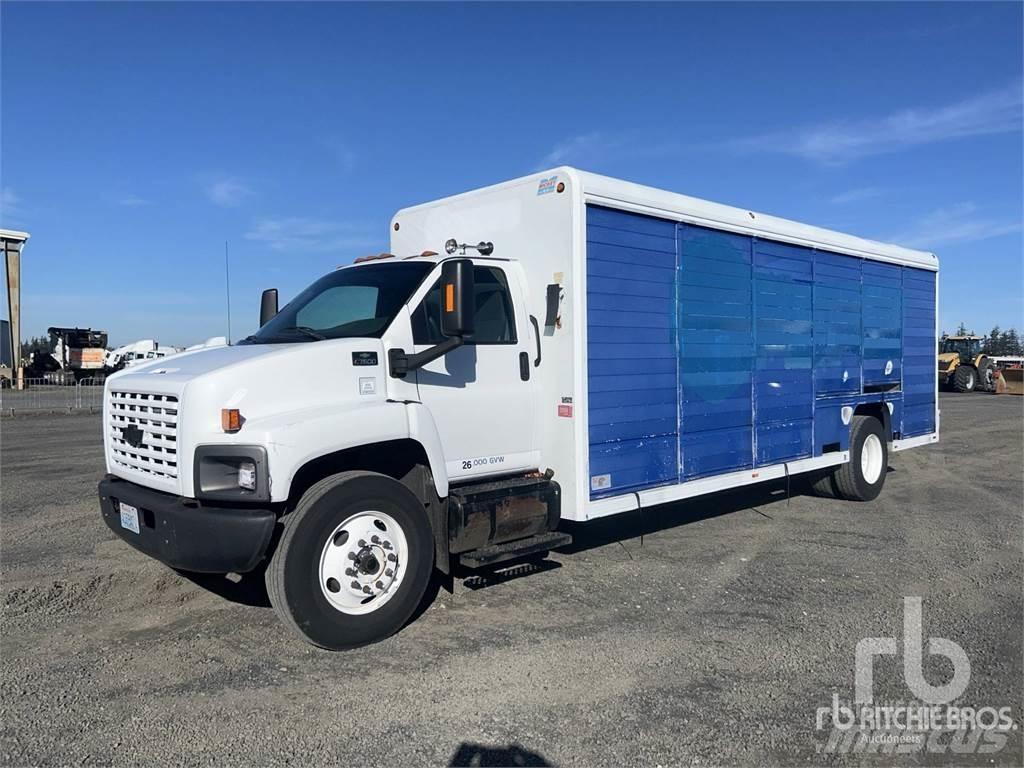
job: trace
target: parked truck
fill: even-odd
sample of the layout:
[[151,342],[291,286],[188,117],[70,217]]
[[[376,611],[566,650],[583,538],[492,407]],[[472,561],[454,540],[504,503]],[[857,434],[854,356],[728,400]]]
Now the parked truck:
[[107,334],[103,331],[97,331],[90,328],[49,327],[48,332],[52,358],[57,362],[61,371],[72,375],[76,381],[102,375],[104,371],[104,362],[106,354]]
[[391,253],[363,260],[317,279],[278,312],[276,290],[263,293],[260,329],[237,345],[198,350],[117,373],[106,384],[104,422],[107,475],[98,486],[103,518],[112,530],[134,547],[180,570],[241,573],[264,567],[269,598],[284,625],[315,645],[338,650],[378,640],[398,630],[412,616],[435,571],[485,567],[543,553],[569,542],[560,521],[587,521],[739,486],[805,474],[847,500],[870,501],[885,483],[889,452],[935,443],[939,436],[936,363],[936,256],[563,167],[397,212],[391,223]]

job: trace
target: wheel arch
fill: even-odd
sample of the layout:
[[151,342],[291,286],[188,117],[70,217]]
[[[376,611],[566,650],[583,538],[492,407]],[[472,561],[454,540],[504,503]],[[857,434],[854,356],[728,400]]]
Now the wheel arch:
[[411,486],[410,480],[417,471],[423,472],[438,496],[431,463],[425,448],[420,442],[412,438],[400,438],[352,446],[324,453],[310,458],[295,470],[291,477],[288,492],[288,505],[292,506],[312,485],[331,475],[346,471],[362,470],[383,474],[406,484],[422,500],[423,492]]
[[894,434],[892,424],[892,415],[887,404],[881,401],[876,402],[862,403],[856,406],[854,410],[854,415],[871,416],[877,419],[881,422],[887,442],[891,442],[894,438]]

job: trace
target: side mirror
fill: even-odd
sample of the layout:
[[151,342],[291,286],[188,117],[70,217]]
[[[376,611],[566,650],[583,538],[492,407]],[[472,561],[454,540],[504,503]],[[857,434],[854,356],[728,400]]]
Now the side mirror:
[[468,259],[459,259],[444,262],[442,266],[441,283],[441,316],[440,323],[442,336],[449,338],[471,335],[475,328],[474,318],[475,312],[474,281],[473,262]]
[[274,288],[263,290],[261,297],[260,310],[260,327],[264,325],[278,313],[278,290]]

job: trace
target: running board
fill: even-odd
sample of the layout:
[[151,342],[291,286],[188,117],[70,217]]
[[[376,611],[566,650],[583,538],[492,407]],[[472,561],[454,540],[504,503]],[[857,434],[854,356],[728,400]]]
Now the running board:
[[478,568],[492,565],[530,555],[545,553],[555,548],[565,546],[572,543],[572,536],[566,533],[552,532],[544,532],[522,539],[505,543],[486,546],[459,555],[460,563],[470,568]]

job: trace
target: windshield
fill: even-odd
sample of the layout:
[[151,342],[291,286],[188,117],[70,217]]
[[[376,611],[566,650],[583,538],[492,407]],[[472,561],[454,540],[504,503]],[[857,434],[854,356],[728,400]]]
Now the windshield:
[[239,342],[245,344],[272,343],[293,343],[355,337],[380,337],[401,307],[433,266],[431,262],[404,262],[388,264],[375,264],[338,270],[319,279],[303,291],[254,334]]

